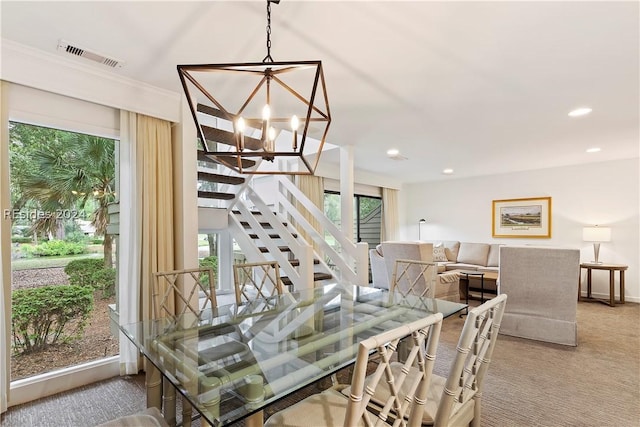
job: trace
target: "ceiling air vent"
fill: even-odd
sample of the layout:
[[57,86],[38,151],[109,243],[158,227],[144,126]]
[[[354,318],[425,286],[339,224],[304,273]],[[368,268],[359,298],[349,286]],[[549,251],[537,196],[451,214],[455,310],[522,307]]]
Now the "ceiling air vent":
[[58,50],[65,52],[72,55],[82,57],[90,60],[96,62],[100,63],[112,68],[119,68],[123,66],[125,62],[112,58],[108,57],[98,53],[78,46],[61,39],[58,43]]

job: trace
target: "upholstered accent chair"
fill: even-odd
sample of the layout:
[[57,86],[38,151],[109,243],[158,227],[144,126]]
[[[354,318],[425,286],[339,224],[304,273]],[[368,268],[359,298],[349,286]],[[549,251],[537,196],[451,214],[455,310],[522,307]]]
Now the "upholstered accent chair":
[[500,249],[499,291],[509,295],[509,305],[505,313],[501,333],[507,335],[553,343],[573,346],[577,346],[577,292],[580,270],[580,250],[554,247],[518,246],[505,246]]
[[[310,396],[300,402],[273,415],[264,423],[267,427],[298,426],[303,427],[312,426],[399,425],[419,426],[422,419],[422,413],[428,398],[427,393],[435,358],[442,322],[442,313],[437,313],[424,318],[369,338],[360,342],[349,394],[345,395],[332,388],[321,393]],[[380,410],[374,413],[368,410],[368,404],[377,385],[382,384],[393,384],[392,391],[381,405]],[[390,368],[400,341],[409,338],[413,344],[407,359],[397,371]],[[378,364],[374,373],[366,377],[368,367],[374,355]],[[406,375],[410,369],[416,371],[418,375]],[[403,395],[398,394],[398,390],[406,390]]]
[[[421,421],[422,425],[449,426],[480,426],[481,412],[481,399],[485,375],[488,369],[496,342],[507,299],[506,294],[502,294],[469,311],[456,348],[457,352],[447,377],[432,375],[427,396],[426,404]],[[374,410],[380,409],[393,393],[390,383],[379,383],[374,387],[369,381],[370,376],[365,382],[366,389],[375,388],[369,406]],[[400,363],[391,363],[391,370],[399,374],[404,368]],[[398,386],[398,395],[402,397],[410,393],[403,384]],[[415,367],[411,367],[406,375],[415,377],[422,375]],[[346,388],[341,392],[347,395],[352,392],[350,388]]]

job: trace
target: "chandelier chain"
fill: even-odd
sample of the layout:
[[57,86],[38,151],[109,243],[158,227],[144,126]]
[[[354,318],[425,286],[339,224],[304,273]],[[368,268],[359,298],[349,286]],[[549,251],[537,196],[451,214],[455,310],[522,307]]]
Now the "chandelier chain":
[[274,62],[270,52],[271,50],[271,37],[270,39],[271,33],[271,1],[267,0],[267,24],[266,29],[267,39],[266,43],[267,49],[267,54],[263,60],[262,62]]

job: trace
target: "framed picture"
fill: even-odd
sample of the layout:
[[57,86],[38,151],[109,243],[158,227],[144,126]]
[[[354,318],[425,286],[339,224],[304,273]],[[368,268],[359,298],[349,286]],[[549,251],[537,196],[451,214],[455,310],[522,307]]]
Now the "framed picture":
[[530,198],[499,200],[494,200],[492,208],[492,237],[498,237],[531,238],[551,238],[551,197],[540,197],[538,198]]

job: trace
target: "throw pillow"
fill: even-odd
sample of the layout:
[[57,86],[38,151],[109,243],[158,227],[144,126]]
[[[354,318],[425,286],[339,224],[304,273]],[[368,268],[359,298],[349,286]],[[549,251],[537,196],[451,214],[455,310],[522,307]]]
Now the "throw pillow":
[[445,252],[445,248],[443,247],[438,246],[433,248],[433,261],[436,262],[444,262],[448,261],[448,259]]

